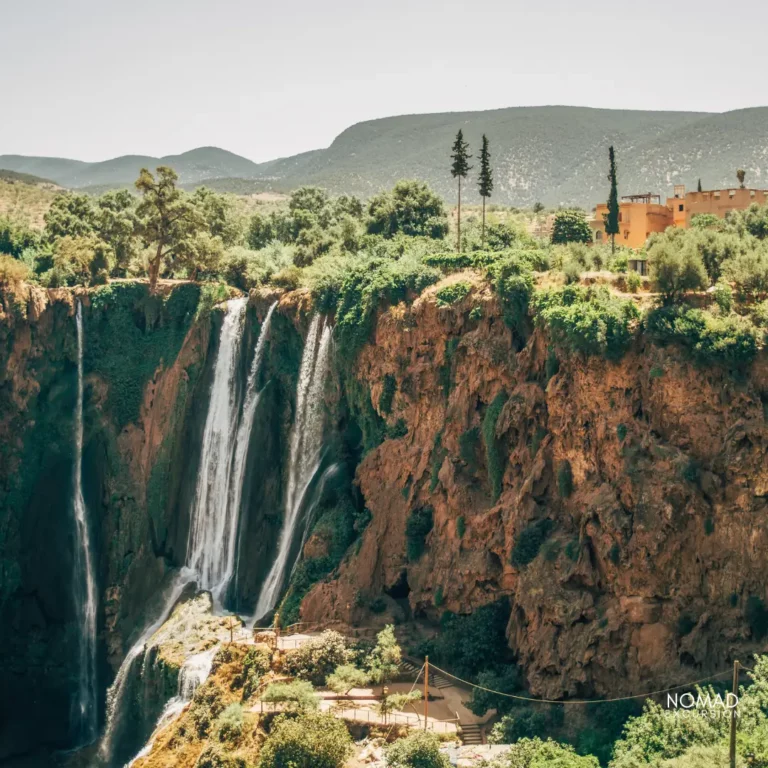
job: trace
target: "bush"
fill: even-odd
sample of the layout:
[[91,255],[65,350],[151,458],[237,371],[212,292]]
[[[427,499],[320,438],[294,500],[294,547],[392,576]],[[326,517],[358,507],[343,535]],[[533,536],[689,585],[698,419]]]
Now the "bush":
[[546,768],[590,768],[599,768],[599,763],[596,757],[590,755],[586,756],[579,756],[570,745],[560,744],[549,739],[543,741],[539,738],[524,738],[512,745],[510,751],[490,763],[488,768]]
[[527,335],[529,303],[534,292],[533,269],[532,263],[534,258],[529,252],[513,252],[491,264],[487,272],[488,277],[500,300],[506,324],[523,338]]
[[363,670],[358,668],[350,664],[346,664],[338,667],[326,680],[326,687],[340,695],[346,695],[354,688],[362,688],[369,684],[370,680],[369,674]]
[[522,531],[512,551],[511,558],[512,564],[519,568],[521,568],[531,563],[537,556],[542,545],[551,531],[552,525],[552,521],[548,519],[543,519],[531,524]]
[[407,556],[409,561],[413,562],[419,559],[424,552],[427,536],[431,531],[433,527],[433,510],[431,506],[426,506],[414,510],[410,513],[406,523]]
[[593,239],[591,230],[583,212],[574,210],[564,210],[556,212],[551,239],[552,244],[564,244],[573,242],[582,243],[591,243]]
[[761,598],[753,595],[748,598],[745,607],[745,618],[751,630],[753,640],[760,641],[768,635],[768,610]]
[[402,652],[394,633],[394,626],[390,624],[378,633],[376,643],[367,660],[367,669],[370,679],[377,684],[389,682],[395,678],[399,671],[402,657]]
[[195,768],[246,768],[246,764],[243,758],[231,755],[219,744],[213,743],[209,743],[201,752],[195,764]]
[[521,680],[517,665],[501,665],[498,670],[489,670],[481,672],[477,675],[477,684],[483,688],[473,688],[471,699],[466,704],[472,713],[480,718],[490,709],[495,709],[500,713],[508,711],[515,702],[508,697],[499,695],[492,691],[497,691],[501,693],[513,694],[521,689]]
[[0,253],[0,284],[13,284],[21,282],[28,279],[30,275],[30,270],[24,263],[8,255]]
[[723,271],[726,277],[735,285],[737,292],[743,301],[754,302],[764,298],[768,293],[768,250],[764,245],[763,247],[739,253],[723,263]]
[[550,718],[546,712],[542,710],[531,708],[517,708],[513,714],[504,715],[501,720],[493,725],[489,738],[490,744],[512,744],[526,738],[530,739],[545,736],[551,732]]
[[336,631],[326,630],[320,636],[312,638],[301,645],[297,650],[287,654],[284,661],[283,666],[287,673],[319,686],[325,682],[326,677],[338,667],[348,663],[349,653],[344,637]]
[[536,322],[546,326],[555,342],[573,351],[588,355],[598,355],[613,360],[620,359],[631,344],[634,324],[641,316],[633,300],[625,300],[613,295],[605,287],[567,286],[563,288],[547,290],[536,294],[533,301],[536,312]]
[[730,369],[742,369],[751,364],[759,348],[761,335],[749,319],[736,315],[716,316],[703,310],[678,307],[668,307],[655,310],[648,315],[646,322],[648,332],[659,343],[678,343],[702,366],[718,364]]
[[259,757],[258,768],[341,768],[352,751],[351,738],[344,723],[332,715],[316,713],[303,715],[297,718],[283,716],[276,718],[269,735],[263,745]]
[[502,391],[498,394],[487,408],[483,418],[482,433],[486,456],[486,461],[492,497],[494,501],[498,499],[502,491],[505,466],[505,459],[500,441],[496,434],[496,427],[498,419],[507,400],[506,392]]
[[477,425],[459,435],[459,448],[460,458],[465,462],[470,473],[474,473],[477,468],[477,451],[480,439],[480,429]]
[[238,742],[242,735],[244,722],[243,719],[243,707],[237,703],[233,703],[226,707],[218,718],[216,726],[218,740],[222,742]]
[[415,731],[406,737],[398,740],[386,748],[386,764],[388,768],[450,768],[451,764],[447,756],[440,751],[440,739],[436,734],[424,731]]
[[627,289],[630,293],[637,293],[639,289],[642,284],[642,278],[636,271],[632,270],[627,275],[626,281]]
[[314,692],[313,684],[305,680],[296,680],[287,683],[276,682],[269,684],[260,697],[261,701],[268,703],[284,703],[287,709],[300,712],[305,712],[318,710],[320,705],[320,699]]
[[466,529],[465,519],[464,516],[459,516],[456,521],[456,532],[460,539],[464,536]]
[[456,282],[439,289],[436,293],[436,302],[439,307],[447,307],[464,299],[470,293],[472,286],[466,282]]
[[209,734],[213,724],[224,710],[223,693],[213,680],[209,679],[195,690],[190,707],[189,713],[196,732],[199,738],[206,738]]

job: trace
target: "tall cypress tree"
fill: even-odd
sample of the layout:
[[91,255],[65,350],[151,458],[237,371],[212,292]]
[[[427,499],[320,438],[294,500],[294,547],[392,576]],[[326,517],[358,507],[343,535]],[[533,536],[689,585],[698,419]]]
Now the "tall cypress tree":
[[468,152],[468,143],[464,141],[462,130],[459,130],[452,148],[452,162],[451,172],[453,177],[458,179],[458,234],[457,251],[461,252],[461,179],[466,178],[471,166],[467,163],[471,156]]
[[604,217],[605,233],[611,236],[612,253],[615,253],[615,235],[619,233],[619,205],[617,189],[617,171],[615,159],[614,146],[609,146],[609,170],[608,179],[610,182],[610,191],[607,204],[608,210]]
[[698,186],[697,190],[698,192],[702,192],[702,186],[701,179],[699,179],[698,182]]
[[483,134],[480,156],[480,165],[478,185],[480,194],[482,198],[482,244],[484,248],[485,242],[486,199],[491,196],[493,189],[493,174],[490,162],[489,143],[485,134]]

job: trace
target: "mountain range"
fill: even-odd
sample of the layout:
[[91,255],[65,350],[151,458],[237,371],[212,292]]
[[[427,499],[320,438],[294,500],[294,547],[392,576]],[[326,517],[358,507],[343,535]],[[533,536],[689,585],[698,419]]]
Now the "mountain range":
[[[450,174],[450,150],[457,131],[461,129],[476,155],[483,132],[490,140],[496,184],[491,203],[526,206],[534,204],[591,206],[607,197],[607,148],[613,143],[618,157],[620,195],[650,192],[670,196],[674,184],[683,183],[694,188],[700,179],[705,188],[733,186],[738,167],[747,170],[747,186],[768,187],[768,106],[721,113],[667,112],[595,109],[582,107],[544,106],[469,112],[398,116],[357,123],[344,131],[326,148],[257,164],[243,157],[212,146],[164,157],[129,155],[95,163],[59,158],[0,155],[0,168],[50,179],[64,187],[94,191],[132,185],[141,167],[173,166],[186,187],[205,185],[241,193],[266,191],[287,192],[306,183],[322,186],[334,194],[347,193],[366,198],[404,178],[425,178],[447,201],[455,197],[455,183]],[[477,202],[474,169],[466,186],[468,202]]]

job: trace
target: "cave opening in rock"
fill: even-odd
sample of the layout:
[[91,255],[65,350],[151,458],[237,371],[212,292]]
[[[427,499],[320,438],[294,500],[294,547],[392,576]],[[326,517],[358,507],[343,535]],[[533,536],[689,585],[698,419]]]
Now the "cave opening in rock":
[[395,600],[407,599],[411,591],[408,583],[407,570],[403,569],[400,573],[396,582],[391,586],[383,591]]

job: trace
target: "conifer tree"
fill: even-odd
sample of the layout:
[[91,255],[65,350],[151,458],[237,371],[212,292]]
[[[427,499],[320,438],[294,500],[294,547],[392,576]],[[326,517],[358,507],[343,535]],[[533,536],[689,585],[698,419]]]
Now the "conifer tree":
[[461,252],[461,180],[466,178],[471,166],[467,163],[471,156],[468,152],[468,143],[464,141],[463,132],[459,129],[452,150],[453,154],[451,156],[453,161],[451,169],[452,176],[458,179],[458,232],[457,251]]
[[746,171],[743,169],[738,169],[736,175],[738,180],[740,184],[740,188],[745,189],[745,183]]
[[482,236],[481,240],[484,248],[485,242],[486,204],[486,198],[491,196],[493,189],[493,174],[490,162],[489,143],[485,134],[483,134],[480,156],[480,165],[478,185],[480,194],[482,199]]
[[702,189],[702,187],[701,180],[699,177],[697,191],[700,192],[704,191]]
[[614,146],[609,146],[609,163],[610,165],[608,177],[611,186],[607,204],[608,210],[604,217],[605,233],[611,236],[612,253],[615,253],[615,235],[619,233],[619,206],[617,188],[617,178]]

